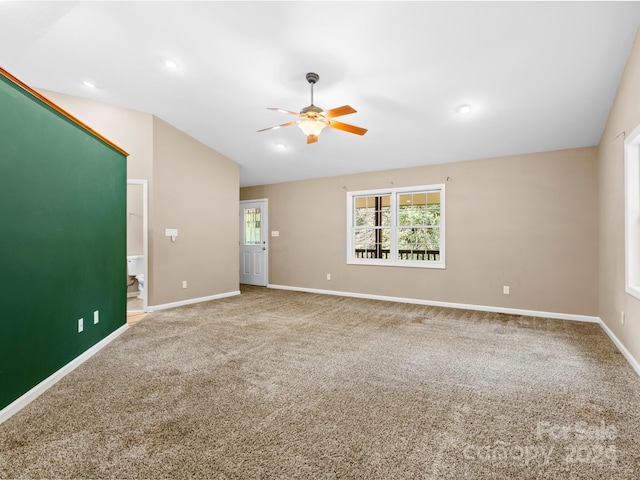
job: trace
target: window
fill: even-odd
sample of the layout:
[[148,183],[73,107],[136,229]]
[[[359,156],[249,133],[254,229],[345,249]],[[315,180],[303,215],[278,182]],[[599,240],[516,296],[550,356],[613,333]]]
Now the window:
[[258,245],[262,243],[261,234],[261,211],[260,207],[246,208],[245,206],[244,211],[244,245]]
[[444,243],[444,184],[435,185],[354,192],[347,192],[347,246],[348,250],[347,263],[436,268],[445,268]]
[[624,141],[625,168],[625,278],[626,292],[640,300],[640,124]]

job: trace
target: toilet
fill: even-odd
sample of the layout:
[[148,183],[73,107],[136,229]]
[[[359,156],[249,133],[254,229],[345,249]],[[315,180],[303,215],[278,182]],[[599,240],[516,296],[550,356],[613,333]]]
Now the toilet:
[[131,256],[127,256],[127,265],[128,275],[135,277],[138,283],[139,297],[144,298],[144,255],[133,255]]

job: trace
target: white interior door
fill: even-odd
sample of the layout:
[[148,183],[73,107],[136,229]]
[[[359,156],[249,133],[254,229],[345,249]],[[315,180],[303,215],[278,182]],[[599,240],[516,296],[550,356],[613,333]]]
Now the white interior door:
[[261,286],[266,286],[268,281],[268,250],[267,199],[240,202],[240,283]]

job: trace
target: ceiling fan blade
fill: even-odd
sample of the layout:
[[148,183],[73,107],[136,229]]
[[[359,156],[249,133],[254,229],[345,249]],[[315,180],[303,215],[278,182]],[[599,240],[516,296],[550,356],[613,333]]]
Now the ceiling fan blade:
[[291,122],[290,122],[283,124],[258,130],[258,132],[260,132],[268,130],[275,129],[292,125],[299,123],[299,121],[293,121]]
[[352,107],[348,105],[343,105],[345,106],[338,107],[324,112],[325,116],[328,118],[336,117],[353,113],[356,113],[356,110],[352,108]]
[[316,135],[308,135],[307,138],[307,144],[316,143],[318,140],[318,136]]
[[331,120],[330,119],[328,126],[333,128],[360,135],[364,135],[367,131],[367,129],[347,124]]
[[295,112],[287,110],[274,107],[269,107],[266,109],[277,111],[281,113],[290,114],[297,116],[301,115],[297,112]]

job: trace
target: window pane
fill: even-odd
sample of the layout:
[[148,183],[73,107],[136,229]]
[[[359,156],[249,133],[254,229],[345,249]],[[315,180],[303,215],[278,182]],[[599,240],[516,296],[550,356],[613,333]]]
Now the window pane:
[[244,208],[244,216],[245,236],[244,240],[246,245],[256,245],[261,243],[261,209],[259,208]]
[[375,241],[375,229],[357,229],[355,232],[355,246],[356,250],[361,249],[374,249]]
[[375,226],[375,213],[373,209],[365,208],[357,208],[355,218],[355,226]]
[[390,249],[391,241],[391,234],[390,229],[386,228],[382,228],[380,231],[380,242],[382,246],[382,248],[386,249]]
[[356,197],[354,204],[355,213],[354,218],[354,226],[367,226],[371,227],[380,226],[389,226],[391,217],[390,212],[390,195],[383,195],[381,196],[376,196]]
[[440,225],[441,211],[440,192],[429,192],[427,195],[427,220],[426,225]]
[[398,225],[403,226],[440,225],[440,192],[410,192],[412,193],[400,194],[398,197]]
[[386,228],[360,228],[355,230],[354,235],[354,254],[355,258],[381,258],[385,259],[389,257],[390,251],[390,230]]
[[440,259],[440,228],[398,228],[398,260],[425,261],[435,261]]

